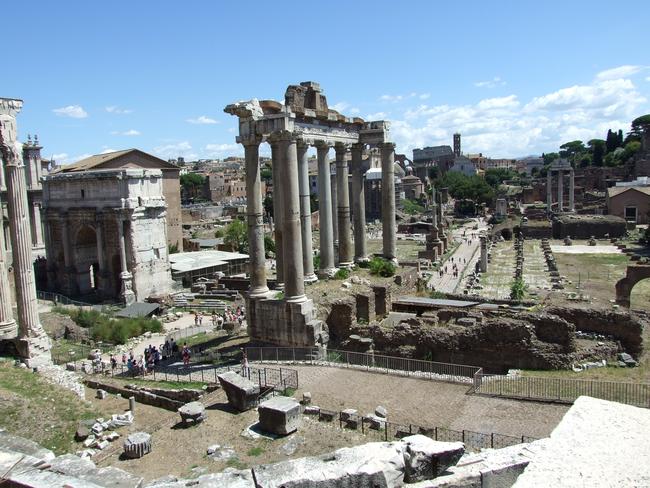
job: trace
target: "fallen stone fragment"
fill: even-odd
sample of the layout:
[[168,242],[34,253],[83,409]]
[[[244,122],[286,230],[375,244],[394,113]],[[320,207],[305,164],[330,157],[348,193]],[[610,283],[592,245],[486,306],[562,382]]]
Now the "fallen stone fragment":
[[466,450],[462,442],[443,442],[435,441],[422,435],[417,434],[402,438],[405,445],[404,450],[405,472],[405,482],[410,483],[431,479],[438,476],[447,470],[451,466],[456,465]]
[[194,401],[186,404],[179,408],[178,411],[181,417],[181,420],[184,426],[187,426],[200,423],[206,418],[205,413],[205,406],[199,402]]
[[266,401],[259,405],[258,410],[260,428],[264,431],[280,435],[286,435],[296,431],[300,425],[301,419],[300,404],[294,399],[289,397],[279,396]]
[[219,381],[227,396],[229,404],[236,409],[241,412],[248,410],[254,407],[260,393],[260,389],[258,385],[232,371],[231,371],[217,375]]
[[140,458],[151,452],[151,435],[144,432],[137,432],[129,435],[124,443],[124,453],[125,457],[132,459]]

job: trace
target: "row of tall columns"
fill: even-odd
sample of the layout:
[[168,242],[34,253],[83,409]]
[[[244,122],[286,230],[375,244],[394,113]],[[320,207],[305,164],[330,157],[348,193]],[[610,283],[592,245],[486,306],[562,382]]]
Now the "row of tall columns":
[[121,283],[121,288],[120,297],[126,305],[130,305],[135,302],[135,295],[132,289],[132,274],[128,271],[126,248],[126,238],[124,228],[125,220],[118,218],[117,226],[118,228],[118,233],[120,256],[120,261],[121,271],[120,275]]
[[[558,212],[562,212],[564,208],[564,171],[560,169],[557,172],[557,190]],[[569,169],[569,199],[568,212],[575,212],[575,174],[573,169]],[[552,195],[552,170],[549,168],[547,175],[546,191],[547,195],[547,209],[548,213],[551,213],[553,200]]]
[[325,142],[316,144],[318,171],[317,180],[319,201],[320,257],[320,268],[319,272],[323,275],[332,274],[335,268],[334,243],[334,234],[331,199],[332,195],[329,158],[328,160],[329,145]]
[[353,144],[351,148],[352,186],[352,205],[354,209],[353,215],[354,233],[354,262],[361,262],[367,260],[365,213],[365,187],[363,179],[362,156],[363,148],[363,144]]
[[[308,144],[297,141],[290,132],[276,132],[269,137],[272,151],[272,165],[274,188],[274,210],[276,253],[276,269],[279,285],[284,287],[285,300],[297,302],[305,300],[304,282],[315,279],[312,244],[307,151]],[[319,140],[316,144],[318,167],[318,189],[320,204],[320,275],[330,275],[336,268],[335,256],[336,226],[338,230],[339,266],[351,266],[353,262],[367,260],[365,228],[365,205],[362,162],[363,144],[348,145],[335,144],[336,174],[332,174],[328,157],[331,144]],[[265,265],[259,161],[259,147],[261,137],[245,142],[248,235],[250,250],[251,297],[263,296],[268,293]],[[396,239],[394,183],[394,143],[382,144],[382,213],[384,256],[388,259],[396,259]],[[354,249],[352,243],[350,220],[350,198],[348,186],[348,166],[345,156],[350,148],[352,153],[352,200],[354,208]]]
[[352,246],[350,223],[350,205],[348,179],[348,165],[345,157],[348,150],[348,145],[342,144],[335,144],[336,166],[337,196],[337,208],[338,230],[339,244],[338,248],[339,252],[339,267],[351,267],[353,263]]

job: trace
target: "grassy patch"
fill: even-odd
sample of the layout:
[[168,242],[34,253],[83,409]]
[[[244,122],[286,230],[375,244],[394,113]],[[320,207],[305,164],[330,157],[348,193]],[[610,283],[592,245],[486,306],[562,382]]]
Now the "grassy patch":
[[247,455],[253,457],[259,456],[265,452],[264,448],[260,446],[255,446],[257,447],[253,447],[248,450]]
[[0,366],[0,426],[10,433],[28,438],[59,454],[75,451],[74,433],[80,420],[97,418],[103,414],[88,407],[71,392],[46,382],[41,376],[26,369],[16,368],[10,361],[1,361]]
[[229,459],[226,463],[228,467],[231,467],[239,470],[243,470],[248,468],[248,465],[237,458],[233,458]]
[[296,389],[291,387],[286,387],[281,393],[282,396],[293,397],[296,391]]

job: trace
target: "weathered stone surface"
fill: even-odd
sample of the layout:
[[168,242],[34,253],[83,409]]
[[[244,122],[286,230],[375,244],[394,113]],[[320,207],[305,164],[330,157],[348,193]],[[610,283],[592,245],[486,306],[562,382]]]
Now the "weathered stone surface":
[[107,397],[107,393],[106,391],[102,389],[98,389],[96,393],[96,398],[99,399],[104,399]]
[[4,451],[9,451],[16,452],[31,456],[35,458],[47,461],[55,458],[54,453],[51,451],[42,447],[36,443],[30,440],[17,436],[12,435],[5,432],[0,432],[0,449]]
[[124,443],[124,453],[125,457],[133,459],[141,457],[151,452],[151,435],[144,432],[137,432],[129,435]]
[[234,372],[227,372],[218,375],[219,381],[227,396],[229,404],[239,411],[245,411],[254,407],[260,392],[259,386]]
[[84,425],[79,425],[75,433],[75,439],[77,442],[81,442],[85,440],[89,437],[90,433],[90,431],[88,427]]
[[404,460],[401,443],[369,443],[362,446],[340,449],[332,453],[317,457],[304,458],[253,468],[258,486],[266,488],[319,488],[342,487],[373,487],[389,488],[402,486],[404,479]]
[[179,414],[184,425],[190,425],[202,422],[206,418],[205,411],[205,407],[202,403],[198,402],[190,402],[183,406],[178,409]]
[[409,483],[435,478],[441,474],[448,468],[456,464],[465,452],[464,444],[457,442],[438,442],[422,435],[417,434],[408,437],[404,437],[405,481]]
[[375,415],[381,418],[386,419],[387,417],[387,411],[385,407],[381,406],[377,406],[375,410]]
[[304,392],[302,398],[302,402],[300,402],[304,405],[310,405],[312,400],[312,396],[310,392]]
[[583,396],[578,398],[552,433],[550,438],[516,482],[515,487],[533,487],[542,486],[565,487],[585,486],[594,487],[629,486],[650,486],[650,444],[647,439],[650,428],[650,410]]
[[292,398],[281,396],[277,396],[260,404],[258,408],[259,420],[259,424],[261,429],[267,432],[282,435],[286,435],[296,431],[301,423],[301,413],[300,404]]

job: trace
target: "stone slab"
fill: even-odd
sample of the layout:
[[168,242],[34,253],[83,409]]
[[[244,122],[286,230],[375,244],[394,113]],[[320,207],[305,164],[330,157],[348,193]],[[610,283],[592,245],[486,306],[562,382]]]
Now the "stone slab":
[[578,398],[551,434],[549,440],[513,486],[520,488],[549,486],[558,487],[588,486],[593,488],[616,486],[650,486],[650,443],[647,436],[650,431],[650,410],[584,396]]
[[250,409],[254,407],[260,393],[260,389],[258,385],[232,371],[231,371],[217,375],[219,381],[227,396],[229,404],[236,409],[242,412]]

